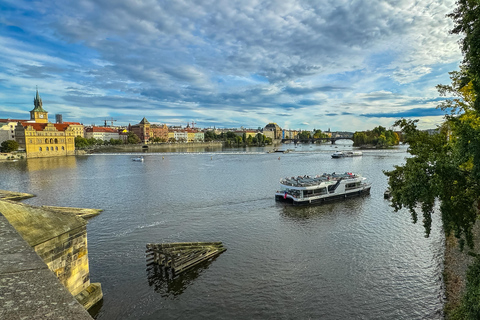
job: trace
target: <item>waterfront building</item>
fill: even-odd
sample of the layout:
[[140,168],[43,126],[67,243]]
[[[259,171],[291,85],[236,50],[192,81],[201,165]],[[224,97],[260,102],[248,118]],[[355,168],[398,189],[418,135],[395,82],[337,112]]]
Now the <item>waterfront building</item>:
[[162,125],[152,124],[144,117],[138,124],[134,125],[129,125],[129,130],[135,134],[139,137],[142,143],[147,143],[157,137],[166,141],[168,140],[168,128],[165,123]]
[[76,122],[61,122],[64,124],[68,124],[73,131],[75,137],[79,136],[83,138],[85,137],[85,128],[83,124]]
[[43,109],[43,104],[37,89],[34,101],[34,107],[30,112],[30,120],[17,120],[14,131],[14,136],[19,145],[19,149],[26,151],[26,156],[31,158],[73,155],[75,152],[75,146],[74,142],[75,132],[73,128],[67,123],[55,124],[48,122],[48,112]]
[[197,142],[204,142],[204,132],[200,131],[197,130],[194,134],[194,141]]
[[296,130],[287,129],[283,129],[282,136],[283,139],[293,139],[297,138],[298,134],[298,131]]
[[88,139],[92,138],[99,139],[105,141],[110,141],[110,139],[114,139],[116,140],[120,139],[120,135],[118,131],[118,130],[112,128],[104,127],[99,127],[93,126],[85,129],[85,138]]
[[16,128],[18,122],[24,121],[26,120],[6,119],[0,119],[0,143],[7,140],[16,140],[15,137],[15,126]]
[[172,139],[177,142],[187,142],[188,140],[188,133],[185,129],[176,127],[171,127],[169,128],[168,129],[168,140],[171,141]]
[[282,129],[275,123],[270,123],[266,125],[263,130],[263,134],[267,137],[269,137],[273,140],[280,139],[282,139]]

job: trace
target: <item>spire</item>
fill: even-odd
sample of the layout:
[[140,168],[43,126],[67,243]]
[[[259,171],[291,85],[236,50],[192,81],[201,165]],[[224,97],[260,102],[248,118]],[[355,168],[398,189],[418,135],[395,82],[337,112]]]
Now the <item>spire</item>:
[[34,109],[31,111],[44,112],[48,112],[42,108],[43,104],[42,100],[39,95],[38,89],[38,85],[36,88],[36,95],[34,99]]

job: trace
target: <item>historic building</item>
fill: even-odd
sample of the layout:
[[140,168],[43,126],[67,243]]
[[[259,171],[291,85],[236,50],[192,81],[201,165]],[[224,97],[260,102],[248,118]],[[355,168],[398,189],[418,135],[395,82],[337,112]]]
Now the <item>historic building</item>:
[[94,127],[89,127],[85,129],[85,138],[89,139],[91,138],[100,139],[106,141],[110,141],[110,139],[114,139],[116,140],[120,139],[120,135],[118,130],[112,128],[102,127],[98,127],[92,126]]
[[24,121],[25,120],[7,119],[0,119],[0,143],[7,140],[15,140],[15,128],[18,122],[20,121]]
[[138,124],[134,125],[129,125],[129,130],[139,137],[142,143],[147,143],[155,138],[159,138],[165,141],[169,140],[168,139],[168,128],[165,123],[162,125],[152,124],[144,117]]
[[266,125],[263,130],[263,134],[267,137],[273,138],[271,139],[273,140],[278,139],[282,139],[282,129],[275,123],[270,123]]
[[30,120],[18,121],[15,130],[15,140],[19,143],[20,149],[25,150],[27,157],[32,158],[57,156],[74,155],[75,151],[75,144],[74,140],[76,132],[72,126],[67,123],[58,124],[48,123],[48,112],[43,109],[42,101],[37,90],[34,100],[34,109],[30,111]]

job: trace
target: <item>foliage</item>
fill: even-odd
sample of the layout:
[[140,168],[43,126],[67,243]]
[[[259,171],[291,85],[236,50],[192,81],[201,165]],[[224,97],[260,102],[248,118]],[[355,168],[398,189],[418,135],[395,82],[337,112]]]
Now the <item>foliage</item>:
[[311,138],[311,132],[309,131],[300,131],[297,136],[299,140],[307,140]]
[[[438,106],[442,109],[450,112],[445,118],[446,120],[439,133],[431,136],[418,130],[414,121],[403,120],[397,123],[405,134],[405,140],[409,145],[409,151],[412,156],[403,166],[396,166],[394,170],[386,173],[392,193],[392,205],[396,211],[403,207],[408,208],[415,222],[417,209],[422,212],[424,225],[427,235],[429,234],[434,201],[439,198],[444,231],[447,235],[453,232],[458,239],[462,250],[466,242],[469,247],[473,247],[473,238],[472,229],[478,215],[480,191],[480,101],[477,97],[480,91],[480,3],[476,0],[457,0],[457,9],[449,16],[454,20],[455,26],[452,33],[465,35],[461,42],[464,59],[459,71],[451,72],[451,85],[442,85],[436,86],[441,95],[451,97]],[[476,319],[476,314],[472,313],[472,317]]]
[[213,141],[217,139],[217,137],[216,133],[212,130],[209,130],[204,133],[204,139],[206,142]]
[[354,146],[371,145],[381,147],[387,147],[391,146],[398,145],[400,140],[398,134],[392,130],[387,130],[383,126],[378,126],[371,131],[355,132],[353,136]]
[[262,133],[258,133],[254,136],[250,135],[249,134],[247,138],[247,133],[243,132],[241,136],[238,135],[233,132],[229,131],[230,132],[222,133],[217,135],[213,130],[209,130],[204,133],[204,137],[205,141],[224,141],[226,146],[238,146],[242,145],[245,146],[258,145],[271,144],[273,139],[265,137]]
[[313,138],[317,139],[322,138],[328,138],[328,135],[324,133],[320,130],[314,130]]
[[115,139],[111,138],[109,141],[105,141],[101,139],[91,138],[87,139],[80,136],[76,136],[78,137],[75,137],[75,148],[78,149],[83,149],[94,146],[109,145],[119,145],[124,143],[123,140],[119,139]]
[[149,140],[149,141],[153,143],[162,143],[166,142],[166,139],[158,137],[155,137]]
[[480,258],[478,255],[472,264],[468,268],[466,276],[466,289],[461,302],[460,306],[456,309],[449,315],[449,319],[456,320],[475,320],[480,319]]
[[135,134],[132,132],[127,132],[127,143],[130,144],[137,144],[141,142],[140,138]]
[[9,153],[10,152],[18,150],[19,146],[18,142],[14,140],[5,140],[7,141],[3,141],[0,146],[1,152]]

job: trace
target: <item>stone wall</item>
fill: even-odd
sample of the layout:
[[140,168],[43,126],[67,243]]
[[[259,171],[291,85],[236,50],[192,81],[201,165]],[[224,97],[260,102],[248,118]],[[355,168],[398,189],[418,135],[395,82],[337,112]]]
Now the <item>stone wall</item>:
[[87,236],[86,227],[84,226],[79,228],[71,230],[47,241],[35,246],[34,249],[47,265],[55,274],[63,285],[75,296],[90,286],[89,271],[89,267],[87,251]]
[[87,242],[86,221],[72,213],[54,211],[39,207],[8,201],[0,201],[0,211],[11,224],[37,253],[54,273],[71,294],[77,297],[85,308],[91,307],[102,298],[100,284],[90,284]]

